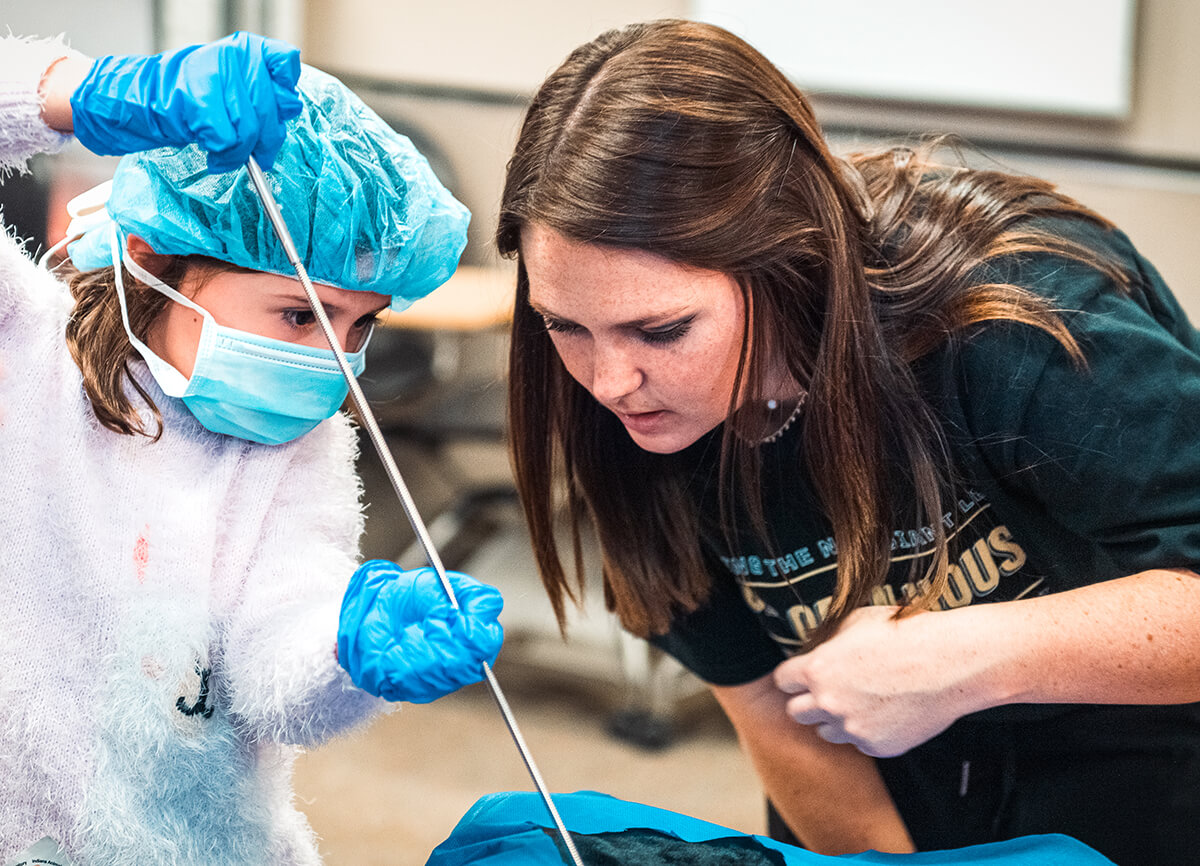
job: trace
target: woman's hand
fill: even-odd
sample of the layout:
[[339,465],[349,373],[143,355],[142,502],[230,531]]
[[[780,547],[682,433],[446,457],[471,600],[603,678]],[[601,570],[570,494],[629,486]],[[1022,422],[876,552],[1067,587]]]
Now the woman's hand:
[[[246,33],[236,33],[218,41],[151,56],[109,56],[96,60],[70,96],[71,122],[66,126],[45,92],[50,113],[44,112],[48,125],[64,131],[72,130],[84,146],[98,154],[119,155],[162,146],[182,147],[195,142],[208,153],[209,172],[230,171],[243,165],[252,154],[265,169],[270,167],[286,136],[285,121],[298,115],[302,107],[295,88],[300,74],[299,50],[283,42]],[[59,70],[64,81],[78,66],[74,65]],[[65,60],[53,66],[47,76],[52,79]]]
[[895,607],[868,607],[853,612],[832,638],[806,654],[785,661],[776,669],[775,684],[788,695],[787,714],[829,742],[850,743],[872,757],[895,756],[923,743],[966,714],[1011,702],[1147,704],[1188,703],[1200,700],[1200,616],[1200,575],[1189,569],[1153,569],[1058,593],[1012,601],[972,605],[947,611],[919,613],[894,620]]
[[503,641],[503,631],[497,619],[503,604],[499,591],[458,572],[447,573],[460,607],[453,607],[433,568],[405,571],[389,561],[371,560],[358,567],[343,598],[338,635],[338,661],[359,688],[390,701],[429,702],[483,677],[482,663],[494,661]]
[[981,660],[950,651],[953,633],[950,613],[918,613],[896,620],[894,607],[878,606],[858,609],[849,616],[834,636],[809,652],[780,663],[775,672],[776,687],[792,696],[786,703],[787,714],[798,723],[815,727],[816,734],[830,743],[850,743],[869,756],[884,757],[899,755],[935,736],[964,714],[982,708],[981,696],[976,688]]

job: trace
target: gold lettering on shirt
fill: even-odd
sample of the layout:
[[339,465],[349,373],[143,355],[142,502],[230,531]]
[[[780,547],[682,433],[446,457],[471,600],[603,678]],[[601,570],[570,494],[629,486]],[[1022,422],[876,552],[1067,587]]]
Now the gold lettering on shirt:
[[[992,593],[999,587],[1001,579],[1015,574],[1027,563],[1027,556],[1023,548],[1013,538],[1008,526],[1000,525],[993,528],[986,537],[978,539],[954,562],[949,565],[948,584],[938,600],[938,606],[944,610],[964,607]],[[795,604],[786,609],[786,618],[796,635],[795,639],[774,636],[777,641],[792,649],[799,648],[811,633],[824,620],[832,601],[832,595],[811,604]],[[888,583],[872,591],[871,605],[895,605],[899,603],[896,588]],[[743,584],[742,591],[752,610],[759,612],[768,607],[755,590]],[[900,598],[908,599],[921,592],[928,583],[922,579],[914,583],[905,583],[900,589]]]

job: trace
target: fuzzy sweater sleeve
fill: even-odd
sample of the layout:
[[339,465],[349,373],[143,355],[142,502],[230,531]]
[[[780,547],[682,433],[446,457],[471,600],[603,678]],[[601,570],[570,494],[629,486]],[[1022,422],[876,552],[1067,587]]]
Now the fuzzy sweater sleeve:
[[387,704],[356,688],[336,660],[336,638],[342,594],[357,564],[358,541],[363,527],[360,503],[361,488],[353,467],[358,443],[348,420],[339,414],[295,443],[290,469],[273,503],[248,580],[245,595],[227,635],[225,654],[232,713],[249,735],[274,742],[313,746],[365,720]]
[[21,170],[29,158],[39,153],[59,151],[72,138],[46,126],[41,117],[42,103],[38,90],[41,79],[46,70],[58,60],[68,56],[83,56],[64,45],[61,39],[31,39],[10,36],[0,38],[0,177],[14,169]]
[[[59,151],[72,137],[48,128],[41,119],[42,101],[37,91],[43,72],[57,60],[75,53],[59,40],[33,40],[10,36],[0,38],[0,184],[10,172],[23,170],[28,159],[38,153]],[[0,323],[9,325],[9,317],[18,298],[29,297],[30,288],[39,278],[22,245],[4,225],[4,214],[0,212]],[[39,297],[41,302],[52,300],[57,293],[45,292]],[[0,338],[0,346],[7,342]]]

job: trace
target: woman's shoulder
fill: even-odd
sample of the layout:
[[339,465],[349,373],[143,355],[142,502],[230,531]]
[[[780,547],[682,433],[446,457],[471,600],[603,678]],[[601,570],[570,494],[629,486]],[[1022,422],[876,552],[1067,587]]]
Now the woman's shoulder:
[[1048,301],[1058,309],[1067,311],[1084,307],[1097,294],[1118,290],[1140,280],[1138,252],[1126,234],[1116,226],[1084,214],[1061,213],[1052,215],[1026,217],[1014,223],[997,244],[998,253],[983,263],[976,272],[976,281],[1014,285]]
[[[1018,253],[996,264],[991,280],[1013,284],[1045,300],[1079,351],[1075,355],[1060,335],[1018,319],[1006,318],[982,321],[954,335],[940,349],[918,363],[918,370],[934,405],[945,417],[955,419],[973,435],[987,430],[999,437],[1016,432],[1017,419],[1047,412],[1082,420],[1115,393],[1131,408],[1142,391],[1161,392],[1165,376],[1178,388],[1188,388],[1200,373],[1200,335],[1161,276],[1120,229],[1077,217],[1039,220],[1038,230],[1072,242],[1101,258],[1110,268],[1057,252]],[[1124,275],[1124,280],[1113,277],[1114,267]],[[1057,422],[1053,419],[1043,419],[1047,427]]]
[[[1178,298],[1154,266],[1119,227],[1084,215],[1065,214],[1027,219],[1015,227],[1019,248],[989,262],[978,276],[981,282],[1008,283],[1044,300],[1075,338],[1085,343],[1097,330],[1117,333],[1149,327],[1163,329],[1190,350],[1200,352],[1200,340]],[[1001,319],[983,322],[968,330],[960,344],[983,350],[996,343],[1002,347],[1016,335],[1025,344],[1043,343],[1047,349],[1059,342],[1048,333],[1018,322]],[[1028,238],[1043,249],[1025,249]]]

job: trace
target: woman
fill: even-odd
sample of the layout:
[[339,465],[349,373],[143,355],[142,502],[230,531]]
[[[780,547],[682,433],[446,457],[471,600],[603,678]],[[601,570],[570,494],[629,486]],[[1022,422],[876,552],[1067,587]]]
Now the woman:
[[1032,833],[1067,832],[1124,864],[1185,862],[1200,840],[1200,578],[1199,442],[1200,340],[1161,279],[1114,226],[1039,180],[935,164],[932,146],[835,158],[801,93],[759,53],[719,27],[667,20],[610,32],[576,50],[536,93],[507,172],[497,245],[519,263],[511,361],[511,432],[517,479],[544,582],[559,615],[574,593],[555,545],[552,525],[561,500],[575,525],[594,521],[602,545],[606,599],[626,628],[670,652],[711,685],[758,769],[774,809],[803,845],[824,852],[945,848]]
[[248,33],[151,57],[83,58],[56,41],[0,40],[0,167],[11,168],[76,136],[96,153],[123,153],[106,205],[70,249],[71,263],[52,273],[38,267],[7,231],[0,233],[1,474],[6,481],[0,523],[0,635],[0,858],[1,862],[292,864],[318,864],[317,841],[293,803],[290,774],[295,755],[374,717],[385,699],[426,702],[477,679],[500,647],[499,593],[466,577],[454,576],[462,611],[453,609],[431,570],[403,571],[387,562],[356,563],[362,524],[354,429],[339,412],[347,386],[249,183],[244,164],[251,153],[266,167],[343,349],[358,370],[376,313],[431,291],[452,272],[465,241],[466,211],[437,181],[424,158],[335,79],[300,64],[295,48]]

